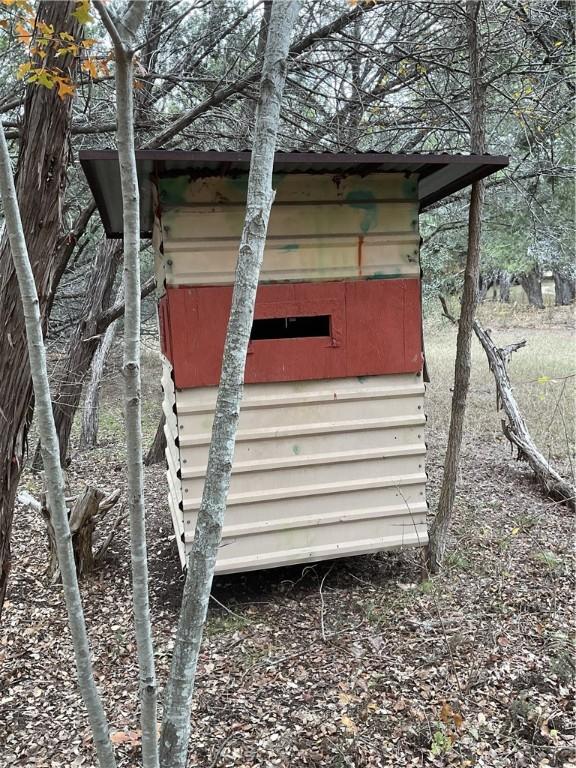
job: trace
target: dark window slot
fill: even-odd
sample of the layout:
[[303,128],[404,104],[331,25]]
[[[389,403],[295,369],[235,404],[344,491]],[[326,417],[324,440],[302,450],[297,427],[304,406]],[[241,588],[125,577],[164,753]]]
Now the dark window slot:
[[251,341],[262,340],[303,338],[314,337],[330,337],[330,315],[287,317],[259,319],[254,320],[250,337]]

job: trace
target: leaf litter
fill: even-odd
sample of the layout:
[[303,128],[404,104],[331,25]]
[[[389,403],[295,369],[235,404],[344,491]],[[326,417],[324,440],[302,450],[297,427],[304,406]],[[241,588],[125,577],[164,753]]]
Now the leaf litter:
[[[575,742],[573,601],[574,587],[573,516],[562,506],[543,499],[526,471],[496,443],[466,436],[456,514],[444,572],[432,580],[422,579],[419,553],[404,551],[216,578],[201,656],[193,706],[189,767],[208,768],[451,766],[482,768],[576,768]],[[0,637],[0,765],[42,768],[97,766],[88,724],[77,687],[60,587],[45,579],[46,549],[43,522],[29,507],[20,507],[15,517],[11,579]],[[81,584],[98,685],[104,697],[120,768],[138,767],[140,750],[137,662],[132,620],[127,529],[121,528],[110,547],[104,567]],[[164,468],[146,468],[151,599],[159,686],[167,679],[183,582],[166,501]],[[110,441],[96,450],[76,456],[69,471],[70,488],[81,490],[87,478],[106,492],[125,488],[120,442]],[[443,432],[428,433],[429,497],[433,508],[441,479]],[[29,475],[24,480],[29,492],[38,493],[38,480]]]

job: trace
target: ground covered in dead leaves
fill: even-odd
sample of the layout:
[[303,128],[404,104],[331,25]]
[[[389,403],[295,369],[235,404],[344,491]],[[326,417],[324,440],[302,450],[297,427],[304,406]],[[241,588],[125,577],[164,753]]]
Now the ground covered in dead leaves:
[[[466,437],[455,525],[443,575],[422,582],[418,555],[408,551],[216,579],[195,695],[190,766],[202,768],[466,766],[481,768],[515,768],[576,765],[573,672],[573,517],[563,506],[544,500],[501,439],[487,441],[470,434]],[[16,510],[13,572],[0,638],[0,765],[42,768],[96,766],[88,725],[77,689],[60,587],[48,585],[44,574],[46,558],[43,520],[27,508]],[[104,567],[82,587],[98,683],[104,696],[121,767],[139,766],[136,657],[131,614],[127,536],[123,532],[116,537]],[[166,681],[182,584],[165,497],[163,467],[156,467],[146,474],[152,603],[159,683]],[[88,481],[107,491],[126,487],[120,446],[112,442],[74,459],[68,479],[77,490]],[[431,503],[437,494],[445,435],[433,425],[428,436]],[[38,481],[28,477],[28,487],[36,492]]]

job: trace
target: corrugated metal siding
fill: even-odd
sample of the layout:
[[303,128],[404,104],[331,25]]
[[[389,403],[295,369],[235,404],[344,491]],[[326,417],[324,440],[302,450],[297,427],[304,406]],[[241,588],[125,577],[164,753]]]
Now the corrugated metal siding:
[[[224,534],[217,572],[228,572],[374,551],[395,547],[426,543],[425,460],[423,397],[424,389],[420,375],[404,375],[318,381],[247,385],[241,413]],[[170,503],[173,517],[178,517],[177,536],[183,531],[185,542],[179,541],[182,557],[192,541],[206,465],[216,388],[173,391],[169,366],[166,362],[163,380],[167,421]],[[172,396],[176,401],[177,419],[173,419]],[[177,420],[178,439],[173,432]]]
[[[277,193],[271,214],[260,282],[347,279],[367,277],[406,277],[419,275],[418,253],[419,241],[417,189],[415,179],[405,179],[401,174],[357,176],[340,179],[334,177],[309,175],[296,177],[278,174],[274,182]],[[156,273],[160,285],[215,285],[232,283],[244,217],[245,195],[245,179],[215,178],[189,180],[180,178],[160,180],[162,204],[161,243],[157,242]]]

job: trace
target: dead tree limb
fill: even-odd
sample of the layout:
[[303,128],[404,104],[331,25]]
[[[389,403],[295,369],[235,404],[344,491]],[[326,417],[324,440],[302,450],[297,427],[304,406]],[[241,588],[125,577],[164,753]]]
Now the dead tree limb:
[[[475,319],[472,327],[487,356],[490,369],[494,375],[497,393],[496,403],[498,412],[503,409],[508,421],[502,420],[503,433],[517,451],[517,460],[525,460],[534,472],[537,480],[547,495],[565,504],[574,512],[576,501],[576,489],[558,474],[537,448],[530,434],[515,398],[506,366],[514,352],[526,346],[526,340],[513,343],[502,348],[498,348],[491,338],[490,333]],[[455,325],[457,321],[449,311],[444,296],[439,296],[446,317]]]
[[[122,514],[117,517],[103,543],[94,551],[93,540],[95,530],[109,511],[113,508],[120,498],[120,491],[116,490],[107,497],[102,491],[88,485],[82,494],[76,498],[75,502],[68,514],[75,563],[78,576],[87,576],[92,572],[107,550],[123,518]],[[47,526],[49,558],[48,573],[53,583],[60,581],[60,574],[56,549],[55,531],[52,522],[50,511],[44,498],[40,510]]]
[[537,480],[547,495],[566,504],[571,510],[575,511],[576,491],[573,485],[563,479],[551,466],[534,443],[515,399],[506,366],[513,352],[526,345],[525,341],[499,349],[492,340],[488,331],[476,320],[474,324],[474,330],[487,356],[490,368],[496,381],[498,407],[504,411],[508,421],[502,419],[502,429],[505,436],[516,449],[518,460],[525,460],[534,472]]

